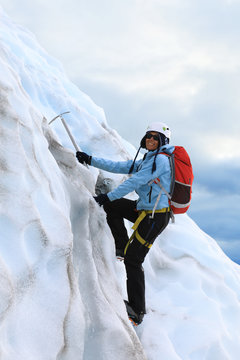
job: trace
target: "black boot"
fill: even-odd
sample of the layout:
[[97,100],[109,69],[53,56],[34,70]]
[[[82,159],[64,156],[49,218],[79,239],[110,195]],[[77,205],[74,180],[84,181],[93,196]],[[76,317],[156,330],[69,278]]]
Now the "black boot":
[[116,249],[116,255],[117,259],[123,261],[124,259],[124,250],[120,249]]
[[131,306],[128,301],[124,300],[124,301],[128,315],[129,319],[132,321],[135,326],[139,325],[142,321],[144,316],[144,312],[136,313]]

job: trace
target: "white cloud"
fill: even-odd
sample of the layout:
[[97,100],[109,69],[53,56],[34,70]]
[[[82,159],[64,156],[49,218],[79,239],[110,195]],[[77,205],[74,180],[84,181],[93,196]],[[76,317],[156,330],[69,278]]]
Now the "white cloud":
[[239,138],[240,130],[239,128],[239,133],[230,135],[224,134],[220,136],[221,135],[215,135],[213,134],[205,136],[204,140],[204,144],[203,148],[205,153],[208,154],[210,159],[214,159],[215,161],[220,162],[225,159],[226,160],[231,160],[238,161],[239,165],[240,163],[240,155]]
[[[240,60],[240,51],[230,44],[227,38],[216,35],[212,38],[211,33],[215,33],[218,23],[222,23],[222,27],[229,31],[229,24],[225,25],[224,18],[229,13],[218,10],[224,8],[224,3],[213,1],[211,6],[204,0],[200,6],[197,2],[152,0],[148,1],[133,0],[125,1],[89,1],[65,0],[49,2],[45,0],[37,0],[32,3],[25,1],[20,3],[16,0],[1,0],[8,10],[32,29],[47,50],[61,60],[72,79],[83,75],[89,79],[108,84],[113,84],[126,93],[135,92],[145,92],[151,96],[166,96],[181,101],[187,101],[189,97],[196,96],[201,88],[204,81],[202,72],[237,71]],[[206,39],[205,26],[210,30],[210,36]],[[234,30],[240,32],[233,20]],[[206,15],[205,9],[210,10]],[[211,24],[215,24],[211,29]]]

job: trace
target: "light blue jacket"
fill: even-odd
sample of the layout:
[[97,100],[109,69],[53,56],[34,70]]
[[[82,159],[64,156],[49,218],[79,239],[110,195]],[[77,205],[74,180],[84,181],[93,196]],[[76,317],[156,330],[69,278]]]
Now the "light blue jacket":
[[[160,191],[160,187],[156,184],[148,185],[150,181],[156,178],[160,179],[161,183],[168,193],[170,192],[171,180],[171,171],[169,159],[166,155],[158,154],[156,158],[156,169],[152,174],[152,168],[154,160],[154,157],[157,151],[149,151],[144,158],[135,162],[134,168],[131,177],[130,177],[115,189],[107,194],[111,202],[112,201],[121,198],[133,191],[137,193],[139,197],[137,201],[137,210],[152,210]],[[117,162],[100,158],[92,157],[91,165],[98,168],[114,173],[128,174],[133,161],[132,160],[120,162]],[[169,206],[168,203],[168,199],[164,191],[161,196],[156,209],[161,209]],[[164,151],[170,154],[174,151],[174,146],[163,145],[158,152]]]

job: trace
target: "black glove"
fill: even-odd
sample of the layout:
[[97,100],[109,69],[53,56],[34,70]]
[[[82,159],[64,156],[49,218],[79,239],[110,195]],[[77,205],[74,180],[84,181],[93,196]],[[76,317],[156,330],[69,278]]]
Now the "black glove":
[[107,195],[108,194],[101,194],[95,197],[94,198],[97,203],[101,206],[105,204],[105,203],[110,201]]
[[83,152],[77,151],[76,154],[77,160],[82,164],[87,163],[85,164],[91,165],[91,159],[92,157],[87,154]]

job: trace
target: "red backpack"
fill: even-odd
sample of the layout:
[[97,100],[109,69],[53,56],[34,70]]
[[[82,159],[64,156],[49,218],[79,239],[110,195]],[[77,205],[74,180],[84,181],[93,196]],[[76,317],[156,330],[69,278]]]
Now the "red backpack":
[[[161,190],[165,192],[169,199],[169,204],[172,210],[173,214],[181,214],[186,212],[190,206],[193,180],[194,179],[191,162],[188,154],[184,147],[176,146],[172,154],[167,154],[165,151],[158,154],[163,154],[169,157],[171,169],[172,176],[171,187],[170,193],[168,193],[162,185],[159,178],[154,179],[153,182],[160,186]],[[153,214],[156,208],[157,202],[154,207]],[[157,201],[159,201],[160,195]]]

